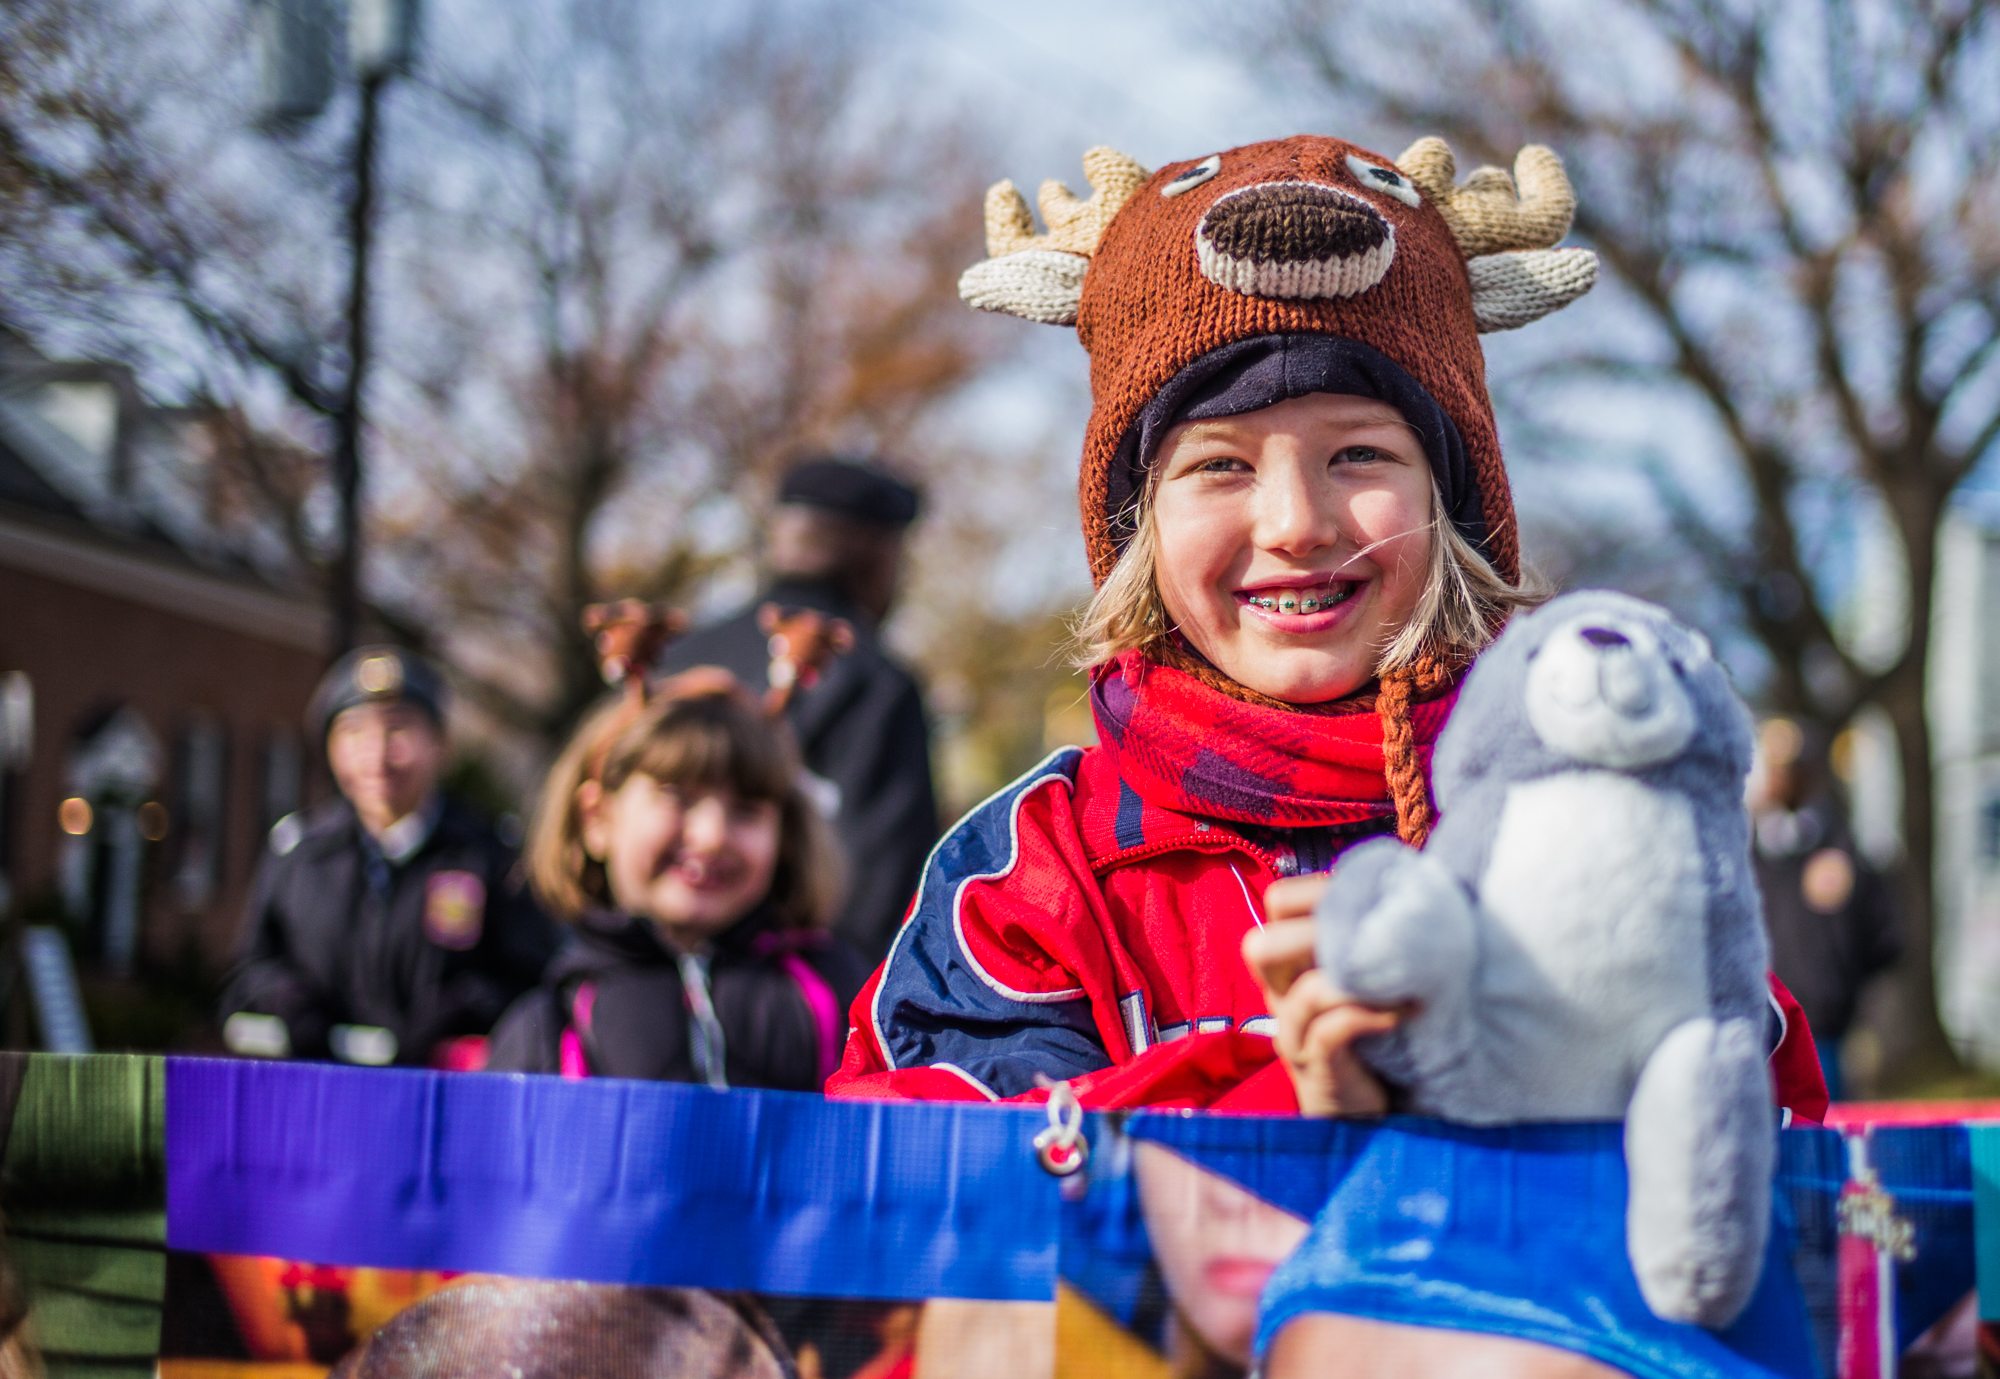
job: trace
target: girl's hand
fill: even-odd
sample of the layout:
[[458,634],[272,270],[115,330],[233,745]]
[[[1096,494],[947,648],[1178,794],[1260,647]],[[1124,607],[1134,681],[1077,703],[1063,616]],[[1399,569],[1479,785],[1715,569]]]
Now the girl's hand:
[[1386,1086],[1353,1054],[1355,1040],[1394,1029],[1406,1012],[1364,1006],[1335,990],[1315,965],[1312,909],[1328,879],[1320,875],[1277,880],[1265,892],[1266,925],[1244,936],[1243,958],[1264,989],[1267,1007],[1277,1019],[1276,1049],[1292,1080],[1303,1116],[1380,1116],[1390,1108]]

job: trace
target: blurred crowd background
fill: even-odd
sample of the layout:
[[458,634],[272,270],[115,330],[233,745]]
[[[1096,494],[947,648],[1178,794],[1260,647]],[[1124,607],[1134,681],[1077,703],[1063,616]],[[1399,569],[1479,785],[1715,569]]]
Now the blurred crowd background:
[[1985,0],[1701,0],[1155,3],[965,0],[697,5],[626,0],[430,0],[13,0],[0,15],[0,872],[7,916],[4,1037],[15,1048],[52,1039],[31,997],[48,930],[68,935],[96,1047],[213,1049],[213,1002],[268,829],[330,788],[303,709],[333,650],[395,640],[445,665],[455,689],[453,789],[511,828],[550,753],[602,689],[580,610],[628,594],[715,615],[760,585],[761,533],[787,466],[822,451],[874,456],[925,492],[886,640],[927,682],[943,823],[1091,724],[1064,627],[1088,586],[1073,502],[1086,364],[1071,335],[965,309],[955,280],[982,253],[980,195],[996,179],[1081,181],[1081,151],[1108,142],[1152,166],[1302,129],[1340,134],[1393,155],[1420,134],[1445,135],[1466,169],[1541,141],[1562,153],[1580,197],[1575,239],[1600,253],[1606,277],[1578,308],[1487,347],[1532,565],[1557,586],[1610,585],[1662,602],[1704,629],[1767,724],[1753,802],[1782,976],[1821,985],[1849,1093],[1975,1090],[2000,1069],[2000,297],[2000,32]]

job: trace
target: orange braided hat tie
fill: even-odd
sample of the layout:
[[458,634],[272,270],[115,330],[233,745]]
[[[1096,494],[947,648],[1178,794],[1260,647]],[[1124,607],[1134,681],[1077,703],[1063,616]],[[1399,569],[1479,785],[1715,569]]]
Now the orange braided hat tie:
[[1399,838],[1409,846],[1421,848],[1427,840],[1436,817],[1410,717],[1413,700],[1437,693],[1452,681],[1456,669],[1427,653],[1409,666],[1387,672],[1380,678],[1375,707],[1382,725],[1385,774],[1397,812]]

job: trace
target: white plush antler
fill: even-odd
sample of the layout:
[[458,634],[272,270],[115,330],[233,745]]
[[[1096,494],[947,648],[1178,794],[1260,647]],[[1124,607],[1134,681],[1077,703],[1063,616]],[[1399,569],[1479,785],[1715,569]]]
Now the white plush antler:
[[1519,328],[1580,298],[1594,285],[1598,272],[1598,257],[1588,249],[1563,249],[1509,252],[1482,256],[1467,263],[1478,328],[1482,333]]
[[1444,139],[1429,136],[1411,145],[1396,161],[1397,166],[1440,212],[1467,260],[1479,330],[1485,332],[1520,327],[1573,302],[1596,282],[1597,257],[1586,249],[1554,249],[1569,232],[1577,199],[1559,157],[1545,146],[1527,145],[1517,155],[1512,176],[1498,167],[1482,166],[1458,184],[1454,156]]
[[1052,179],[1041,186],[1037,199],[1048,232],[1037,236],[1027,203],[1011,181],[1004,180],[990,187],[985,198],[985,223],[989,258],[965,271],[959,286],[961,298],[971,305],[1049,324],[1073,325],[1080,304],[1083,272],[1113,217],[1150,174],[1133,158],[1101,145],[1086,152],[1082,160],[1093,194],[1086,200],[1077,198],[1065,185]]

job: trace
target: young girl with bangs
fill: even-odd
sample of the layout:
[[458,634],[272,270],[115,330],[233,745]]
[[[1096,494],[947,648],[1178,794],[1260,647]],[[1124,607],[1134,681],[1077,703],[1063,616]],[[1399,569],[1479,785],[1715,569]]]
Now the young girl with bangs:
[[800,787],[800,767],[788,738],[726,673],[692,671],[662,684],[638,711],[623,702],[603,706],[585,721],[551,770],[531,826],[525,861],[542,903],[572,928],[538,990],[518,1000],[493,1034],[489,1069],[816,1091],[837,1063],[846,1009],[866,974],[863,961],[824,929],[835,905],[841,869],[829,829]]

